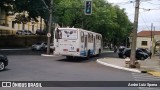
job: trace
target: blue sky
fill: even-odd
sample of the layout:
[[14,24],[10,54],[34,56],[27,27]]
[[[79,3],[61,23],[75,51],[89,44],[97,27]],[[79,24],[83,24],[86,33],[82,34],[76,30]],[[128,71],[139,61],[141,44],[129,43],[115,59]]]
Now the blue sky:
[[[143,30],[151,30],[151,24],[152,22],[154,27],[155,25],[155,30],[156,30],[160,31],[160,0],[140,0],[139,20],[138,28],[138,32],[142,31]],[[119,8],[124,8],[131,22],[135,21],[134,20],[135,6],[135,0],[105,0],[108,1],[110,3],[112,3],[114,5],[118,5],[121,7]]]

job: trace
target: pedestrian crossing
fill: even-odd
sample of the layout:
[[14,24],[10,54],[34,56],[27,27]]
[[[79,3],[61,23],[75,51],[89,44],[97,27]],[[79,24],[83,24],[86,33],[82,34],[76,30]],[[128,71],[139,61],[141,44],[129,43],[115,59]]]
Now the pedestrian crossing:
[[[149,74],[145,73],[138,73],[132,72],[132,75],[135,81],[160,81],[160,77],[153,76]],[[160,90],[160,87],[139,87],[138,86],[139,90]]]

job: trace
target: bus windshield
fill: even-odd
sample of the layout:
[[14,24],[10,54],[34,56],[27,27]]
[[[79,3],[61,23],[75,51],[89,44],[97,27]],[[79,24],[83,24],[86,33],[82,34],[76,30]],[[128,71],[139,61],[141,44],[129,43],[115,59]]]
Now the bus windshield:
[[65,39],[74,40],[78,38],[78,34],[77,30],[65,29],[58,29],[58,27],[55,33],[55,38],[58,39]]

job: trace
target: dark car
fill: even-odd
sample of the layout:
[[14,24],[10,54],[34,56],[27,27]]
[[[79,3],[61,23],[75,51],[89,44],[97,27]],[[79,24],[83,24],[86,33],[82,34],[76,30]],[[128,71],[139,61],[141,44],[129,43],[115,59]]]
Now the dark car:
[[123,52],[125,48],[126,50],[126,47],[122,46],[120,46],[118,50],[118,54],[119,58],[122,58],[123,56]]
[[5,68],[8,64],[8,60],[6,56],[2,55],[0,55],[0,71],[4,70]]
[[37,35],[46,35],[46,30],[43,30],[37,29],[36,32]]
[[16,34],[18,35],[22,35],[23,31],[21,30],[17,30]]
[[[137,49],[136,52],[136,59],[139,60],[144,60],[148,58],[150,56],[148,54],[139,49]],[[131,49],[130,48],[126,48],[123,52],[123,58],[130,57],[131,53]]]
[[148,50],[144,48],[139,48],[137,49],[141,50],[146,53],[150,56],[153,54]]
[[17,30],[16,34],[19,35],[34,35],[34,33],[33,33],[29,30]]
[[34,33],[33,33],[29,30],[24,30],[24,34],[27,35],[34,35]]

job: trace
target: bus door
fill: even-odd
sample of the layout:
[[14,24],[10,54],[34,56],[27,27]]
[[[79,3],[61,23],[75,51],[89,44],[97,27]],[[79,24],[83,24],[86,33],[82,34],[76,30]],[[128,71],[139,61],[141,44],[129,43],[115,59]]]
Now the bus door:
[[89,36],[85,35],[84,44],[84,51],[86,52],[88,48],[87,49],[88,45],[88,37]]

